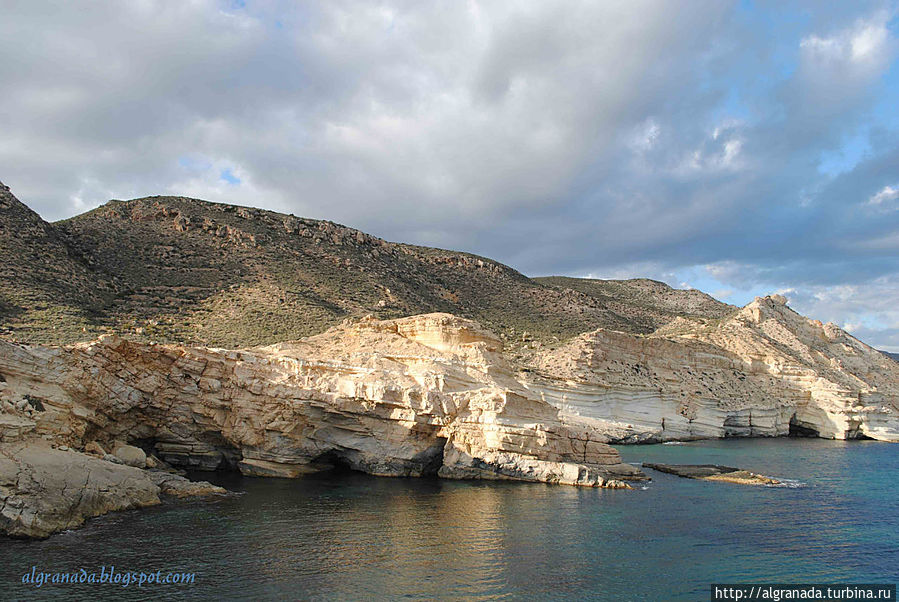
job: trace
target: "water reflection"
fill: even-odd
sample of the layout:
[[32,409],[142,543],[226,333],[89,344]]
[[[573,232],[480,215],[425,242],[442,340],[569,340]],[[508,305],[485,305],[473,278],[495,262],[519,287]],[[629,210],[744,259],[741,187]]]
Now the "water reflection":
[[114,564],[119,568],[197,571],[197,585],[190,589],[154,588],[152,595],[161,599],[295,599],[300,598],[367,599],[382,597],[471,599],[612,597],[622,599],[707,597],[710,581],[798,582],[818,581],[895,582],[899,555],[899,445],[781,440],[743,442],[708,442],[678,446],[642,446],[621,448],[626,461],[715,462],[801,480],[809,485],[800,489],[751,487],[688,480],[656,473],[648,490],[608,491],[536,484],[375,478],[352,473],[319,475],[297,480],[270,480],[220,476],[225,486],[246,494],[215,503],[195,503],[111,515],[90,522],[87,528],[39,542],[0,541],[0,599],[113,599],[146,597],[147,592],[93,587],[28,590],[19,585],[20,575],[34,564],[54,571]]

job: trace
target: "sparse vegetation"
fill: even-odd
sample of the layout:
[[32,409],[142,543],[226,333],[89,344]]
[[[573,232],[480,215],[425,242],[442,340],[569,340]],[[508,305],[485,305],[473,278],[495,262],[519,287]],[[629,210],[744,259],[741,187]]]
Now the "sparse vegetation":
[[[474,319],[501,335],[514,354],[557,344],[577,334],[600,327],[646,335],[678,317],[715,320],[733,309],[697,291],[680,291],[650,280],[606,281],[555,277],[531,279],[507,266],[471,254],[389,242],[340,225],[261,210],[176,197],[151,197],[124,202],[113,201],[93,211],[50,225],[5,192],[1,242],[5,253],[0,292],[0,321],[4,338],[40,342],[68,342],[91,339],[108,330],[139,339],[230,347],[258,345],[301,338],[322,331],[348,317],[372,314],[382,319],[441,310]],[[17,235],[24,227],[39,234],[28,237]]]

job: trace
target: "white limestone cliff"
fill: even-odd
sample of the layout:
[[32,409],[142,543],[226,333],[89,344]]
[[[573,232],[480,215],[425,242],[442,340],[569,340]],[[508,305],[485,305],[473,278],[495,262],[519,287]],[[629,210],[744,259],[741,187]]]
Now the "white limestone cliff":
[[[309,339],[249,350],[227,350],[135,343],[108,335],[93,343],[61,347],[16,345],[0,341],[0,407],[0,452],[17,445],[19,460],[28,458],[20,446],[36,441],[79,450],[98,441],[104,447],[118,440],[142,446],[174,466],[210,469],[229,466],[247,475],[293,477],[339,465],[376,475],[417,476],[435,474],[445,478],[509,479],[601,487],[627,487],[621,480],[645,478],[639,469],[621,462],[619,454],[592,427],[560,420],[559,411],[522,387],[500,353],[501,341],[472,322],[443,313],[397,320],[351,322]],[[14,486],[0,484],[0,498],[15,496]],[[0,509],[0,528],[4,516],[21,511]]]
[[603,430],[613,442],[658,441],[741,436],[780,436],[798,432],[836,439],[867,437],[887,441],[899,441],[899,364],[833,325],[807,319],[790,309],[781,295],[759,298],[720,323],[678,320],[647,337],[601,330],[579,336],[561,348],[538,355],[522,378],[527,387],[561,410],[569,420],[581,420]]
[[[646,337],[599,329],[582,335],[556,349],[538,352],[523,365],[512,366],[503,355],[501,341],[474,322],[443,313],[392,320],[357,319],[307,339],[247,350],[232,350],[139,343],[107,335],[94,342],[61,347],[0,343],[0,531],[40,536],[105,511],[151,504],[167,485],[137,468],[107,465],[101,450],[137,446],[175,466],[204,469],[231,468],[253,476],[294,477],[339,465],[376,475],[519,480],[601,487],[626,487],[625,481],[646,478],[638,468],[622,463],[618,452],[607,444],[741,436],[779,436],[797,432],[838,439],[864,437],[899,442],[899,365],[833,325],[806,319],[788,308],[783,298],[766,296],[717,322],[679,319]],[[88,495],[89,505],[60,500],[58,489],[113,492]],[[193,489],[186,483],[170,483],[167,489],[189,495]],[[140,466],[149,456],[129,447],[130,458]],[[88,487],[90,474],[107,475],[96,489]],[[101,458],[87,459],[82,452],[100,451]],[[86,473],[85,483],[64,476]]]

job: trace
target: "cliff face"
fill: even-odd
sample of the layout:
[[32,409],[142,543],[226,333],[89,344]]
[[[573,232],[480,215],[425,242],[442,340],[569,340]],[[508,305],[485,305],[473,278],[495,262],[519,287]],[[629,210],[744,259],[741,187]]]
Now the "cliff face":
[[[107,335],[94,342],[61,347],[0,344],[0,528],[9,533],[42,534],[105,511],[155,503],[154,485],[113,467],[106,485],[94,483],[92,503],[77,511],[83,494],[63,512],[52,501],[68,490],[87,487],[91,474],[104,474],[105,460],[94,460],[84,483],[72,482],[74,457],[97,446],[112,448],[117,440],[142,447],[171,465],[204,469],[231,468],[253,476],[292,477],[340,466],[376,475],[519,480],[602,487],[626,487],[623,481],[646,478],[637,468],[623,463],[611,443],[735,436],[774,436],[797,432],[833,438],[869,437],[899,442],[899,365],[835,327],[802,318],[776,297],[759,299],[720,324],[677,323],[647,338],[603,329],[582,335],[561,348],[534,355],[531,368],[515,367],[505,359],[501,340],[472,321],[441,313],[393,320],[356,319],[304,340],[242,350],[148,344]],[[50,454],[37,451],[40,445],[56,447]]]
[[37,436],[77,448],[90,441],[139,440],[175,463],[211,468],[230,463],[251,474],[295,474],[336,463],[375,474],[407,475],[468,473],[477,462],[488,461],[484,476],[579,482],[556,474],[555,467],[521,468],[519,454],[554,463],[606,464],[611,450],[591,447],[592,442],[630,442],[744,436],[814,435],[837,439],[863,437],[899,441],[899,365],[836,327],[807,319],[790,310],[780,297],[760,298],[716,326],[675,323],[647,338],[603,329],[584,334],[558,349],[535,354],[529,367],[515,368],[502,355],[502,341],[473,322],[441,313],[387,321],[350,321],[323,334],[295,342],[239,351],[147,344],[106,336],[95,342],[64,347],[24,346],[0,342],[0,437],[7,442]]
[[107,336],[95,342],[64,347],[22,346],[0,342],[1,405],[0,428],[3,444],[19,444],[38,439],[78,450],[95,440],[104,446],[117,439],[145,447],[172,465],[210,469],[230,466],[248,475],[292,477],[338,465],[377,475],[504,479],[622,488],[621,479],[643,479],[640,470],[622,463],[616,450],[603,443],[604,436],[591,427],[562,420],[557,409],[530,393],[516,380],[500,352],[502,343],[475,323],[442,313],[390,321],[364,320],[344,324],[325,333],[298,342],[240,351],[144,344]]
[[716,325],[680,319],[645,337],[601,330],[581,335],[558,350],[538,354],[522,377],[528,388],[569,416],[596,425],[614,441],[631,442],[739,436],[778,436],[793,433],[840,439],[865,437],[899,442],[899,365],[835,326],[804,318],[786,306],[786,299],[777,295],[758,299]]

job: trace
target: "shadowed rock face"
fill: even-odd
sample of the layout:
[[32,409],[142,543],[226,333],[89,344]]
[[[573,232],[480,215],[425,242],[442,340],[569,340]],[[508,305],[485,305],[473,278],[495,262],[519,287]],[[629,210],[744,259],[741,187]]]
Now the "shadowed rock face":
[[91,269],[87,262],[70,248],[60,233],[37,214],[15,198],[6,186],[0,183],[0,336],[8,336],[14,328],[20,337],[42,339],[36,332],[44,329],[52,330],[53,325],[80,332],[87,323],[87,316],[108,304],[113,295],[113,289],[108,277]]
[[[5,381],[1,395],[6,411],[0,421],[1,447],[44,439],[79,450],[94,440],[107,447],[116,440],[143,445],[171,464],[209,469],[230,466],[247,475],[292,477],[338,465],[376,475],[523,480],[600,487],[625,487],[621,480],[645,478],[638,469],[625,463],[597,429],[561,420],[557,409],[529,393],[515,378],[500,352],[500,340],[473,322],[445,314],[430,315],[390,321],[365,320],[350,322],[313,338],[249,350],[227,350],[144,344],[107,336],[95,342],[65,347],[21,346],[0,342],[0,369]],[[40,400],[42,410],[20,401]]]

